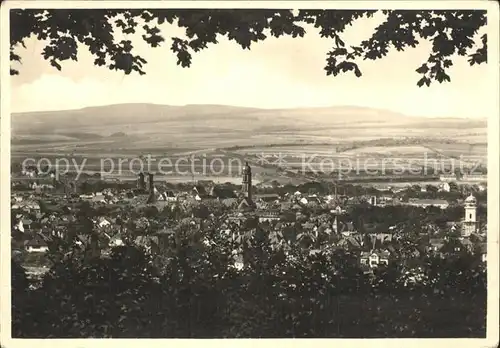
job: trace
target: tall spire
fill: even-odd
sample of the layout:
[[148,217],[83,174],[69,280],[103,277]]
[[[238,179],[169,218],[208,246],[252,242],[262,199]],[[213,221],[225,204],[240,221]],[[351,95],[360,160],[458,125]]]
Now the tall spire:
[[242,187],[242,191],[246,198],[247,197],[250,201],[252,198],[252,176],[251,169],[248,163],[249,162],[245,162],[245,165],[243,169]]
[[148,182],[149,190],[148,203],[154,203],[156,200],[155,190],[154,183],[154,174],[152,173],[148,173]]
[[139,175],[137,184],[137,188],[140,190],[144,190],[146,189],[145,180],[145,176],[143,172],[140,172]]

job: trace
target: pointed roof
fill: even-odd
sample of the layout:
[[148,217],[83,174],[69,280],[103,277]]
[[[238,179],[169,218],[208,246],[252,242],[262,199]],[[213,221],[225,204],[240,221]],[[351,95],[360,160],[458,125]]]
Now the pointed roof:
[[247,197],[244,197],[240,202],[239,206],[238,207],[239,210],[246,210],[253,209],[255,208],[255,204],[252,200]]
[[476,203],[477,201],[477,200],[473,194],[471,193],[465,200],[466,203]]
[[249,173],[251,172],[251,168],[248,163],[249,162],[245,162],[245,164],[243,168],[243,173]]
[[152,193],[151,193],[148,198],[147,202],[148,204],[153,203],[155,203],[157,199],[156,194]]

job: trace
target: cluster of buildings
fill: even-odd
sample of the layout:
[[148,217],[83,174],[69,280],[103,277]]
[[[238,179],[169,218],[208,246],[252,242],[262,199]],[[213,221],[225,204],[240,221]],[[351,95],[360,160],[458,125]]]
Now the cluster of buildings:
[[[237,192],[222,191],[216,184],[207,189],[202,185],[195,185],[191,192],[177,192],[155,185],[154,173],[139,173],[135,189],[116,191],[108,189],[86,195],[79,195],[75,202],[87,201],[97,206],[114,207],[116,211],[123,209],[138,209],[146,207],[156,207],[159,211],[163,209],[186,209],[189,205],[217,203],[227,208],[222,225],[218,226],[223,234],[231,234],[243,224],[252,219],[268,226],[269,231],[282,231],[288,228],[300,229],[301,238],[307,238],[312,252],[321,247],[316,240],[325,239],[330,248],[346,250],[358,255],[360,265],[368,271],[399,259],[404,254],[408,258],[408,250],[403,251],[399,242],[403,237],[396,226],[391,226],[385,231],[370,232],[358,230],[347,213],[348,206],[361,203],[356,197],[335,194],[323,196],[298,192],[282,195],[276,193],[258,194],[253,192],[251,167],[246,163],[243,169],[241,190]],[[13,238],[19,240],[15,249],[23,249],[29,253],[42,253],[47,251],[50,238],[61,237],[75,226],[76,222],[72,205],[66,200],[58,200],[54,197],[45,199],[47,205],[56,204],[54,209],[42,212],[35,193],[13,193],[12,200]],[[463,201],[464,211],[463,219],[450,224],[450,231],[460,230],[459,242],[449,251],[449,237],[435,235],[437,227],[431,225],[410,253],[410,257],[418,258],[427,253],[439,254],[445,257],[451,252],[460,252],[464,250],[480,252],[484,261],[486,253],[486,224],[479,221],[477,214],[477,199],[471,194]],[[118,217],[111,215],[101,216],[94,221],[96,227],[108,241],[109,247],[123,244],[119,231],[123,228]],[[136,242],[153,250],[161,250],[162,238],[176,227],[164,222],[155,233],[136,237]],[[412,200],[400,203],[418,207],[436,206],[445,210],[450,203],[444,201]],[[368,203],[375,206],[384,205],[393,197],[367,197]],[[193,225],[202,228],[204,220],[192,215],[190,220]],[[78,236],[77,245],[83,245],[88,242],[87,237]],[[65,185],[75,195],[75,185]],[[149,221],[145,219],[137,224],[148,225]]]
[[465,173],[460,175],[449,173],[451,174],[444,174],[439,177],[440,181],[445,182],[465,182],[486,183],[487,181],[487,176],[486,174],[478,173]]

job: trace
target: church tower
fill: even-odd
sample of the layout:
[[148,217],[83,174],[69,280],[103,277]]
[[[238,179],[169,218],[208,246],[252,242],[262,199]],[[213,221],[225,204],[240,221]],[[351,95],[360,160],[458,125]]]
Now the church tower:
[[140,190],[146,190],[146,187],[145,176],[143,172],[141,172],[140,171],[139,176],[137,183],[137,188]]
[[477,232],[478,227],[477,214],[477,201],[475,197],[471,194],[470,196],[465,199],[465,204],[464,206],[465,210],[465,214],[463,222],[462,231],[462,237],[468,237],[472,234]]
[[244,166],[243,169],[242,192],[246,198],[251,201],[252,199],[252,176],[251,169],[247,161]]
[[148,173],[148,192],[149,194],[147,202],[148,204],[157,202],[156,201],[156,193],[154,185],[154,174],[152,173]]

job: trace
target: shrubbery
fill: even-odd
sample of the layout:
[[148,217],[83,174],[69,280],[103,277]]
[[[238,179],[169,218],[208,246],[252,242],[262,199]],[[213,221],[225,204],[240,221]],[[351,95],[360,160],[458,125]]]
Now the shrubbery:
[[[13,318],[13,336],[37,338],[62,337],[70,338],[87,337],[156,337],[160,338],[269,337],[479,337],[485,335],[486,273],[482,264],[472,256],[467,255],[446,260],[427,259],[422,271],[424,283],[404,286],[402,274],[406,273],[397,262],[371,276],[366,275],[358,269],[355,257],[343,251],[325,249],[314,253],[301,247],[278,242],[261,231],[249,231],[235,241],[213,231],[179,230],[165,240],[163,254],[152,257],[136,246],[116,247],[108,258],[90,258],[84,254],[75,254],[54,264],[49,273],[45,275],[39,288],[30,290],[23,269],[12,262]],[[243,252],[245,267],[240,271],[232,267],[234,260],[233,250],[240,248]]]

